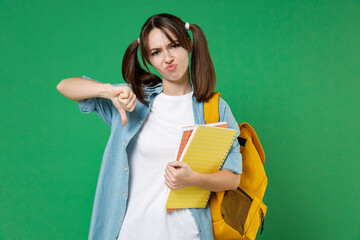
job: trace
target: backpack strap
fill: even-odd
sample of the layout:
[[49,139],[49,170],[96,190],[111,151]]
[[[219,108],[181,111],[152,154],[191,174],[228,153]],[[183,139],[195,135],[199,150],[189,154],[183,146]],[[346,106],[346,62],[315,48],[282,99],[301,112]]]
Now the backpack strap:
[[243,122],[244,123],[239,123],[240,132],[240,134],[242,130],[245,131],[247,130],[251,135],[253,144],[254,144],[257,151],[259,155],[263,165],[265,161],[265,154],[259,139],[255,131],[249,123]]
[[[222,97],[221,96],[220,92],[214,92],[209,100],[205,101],[204,102],[204,116],[206,124],[211,123],[218,122],[219,120],[219,97]],[[252,138],[252,142],[253,142],[258,152],[262,162],[264,165],[265,159],[265,154],[261,144],[257,135],[255,131],[250,124],[244,122],[238,124],[241,133],[241,128],[248,130],[251,134]],[[245,141],[244,143],[240,142],[247,139],[243,139],[239,136],[238,140],[240,144],[241,145],[245,145]]]
[[204,117],[206,124],[211,123],[218,122],[219,120],[219,97],[221,97],[221,96],[220,92],[214,92],[209,100],[205,101],[204,102]]

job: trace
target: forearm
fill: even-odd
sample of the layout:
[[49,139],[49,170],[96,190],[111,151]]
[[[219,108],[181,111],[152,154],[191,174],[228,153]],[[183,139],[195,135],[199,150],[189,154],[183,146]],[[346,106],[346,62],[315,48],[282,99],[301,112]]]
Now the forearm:
[[111,86],[110,84],[106,84],[86,79],[79,77],[74,77],[70,78],[64,79],[57,85],[57,90],[66,97],[72,100],[77,101],[88,98],[97,97],[109,98],[109,89]]
[[215,192],[219,192],[229,190],[233,190],[237,188],[240,183],[240,174],[237,174],[227,169],[224,169],[220,171],[215,173],[209,174],[197,173],[196,171],[194,174],[194,181],[192,185],[208,190]]

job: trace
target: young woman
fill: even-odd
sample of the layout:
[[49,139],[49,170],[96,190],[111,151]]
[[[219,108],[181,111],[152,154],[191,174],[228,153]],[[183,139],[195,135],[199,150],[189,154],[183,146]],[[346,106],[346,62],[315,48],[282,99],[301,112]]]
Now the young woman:
[[[131,43],[125,53],[122,66],[122,75],[127,84],[108,84],[97,81],[86,76],[63,79],[56,88],[65,96],[74,101],[78,101],[80,110],[85,113],[96,112],[111,128],[111,134],[103,156],[94,202],[88,239],[202,239],[206,240],[213,239],[212,222],[209,206],[205,208],[180,209],[167,213],[165,206],[167,188],[176,189],[188,186],[195,186],[216,192],[234,189],[239,185],[242,161],[238,143],[234,142],[220,171],[212,174],[204,174],[193,171],[186,163],[174,161],[178,138],[182,127],[197,124],[204,124],[203,107],[204,101],[210,98],[215,87],[215,74],[206,39],[200,27],[194,24],[185,23],[176,16],[164,13],[151,16],[143,26],[139,38]],[[224,100],[220,99],[219,104],[220,121],[227,121],[230,128],[240,131],[230,109]],[[139,46],[143,64],[147,70],[143,69],[138,61],[137,52]],[[149,71],[147,63],[154,67],[161,76],[161,78]],[[189,56],[191,52],[191,81],[189,71]],[[187,30],[192,30],[193,42],[192,42]]]

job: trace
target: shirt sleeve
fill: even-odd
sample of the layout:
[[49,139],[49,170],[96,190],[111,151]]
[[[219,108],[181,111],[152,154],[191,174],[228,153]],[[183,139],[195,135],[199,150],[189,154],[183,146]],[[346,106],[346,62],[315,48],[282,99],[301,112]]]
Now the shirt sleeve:
[[[89,98],[80,100],[78,104],[79,104],[79,108],[82,113],[90,113],[95,111],[99,117],[105,121],[110,127],[112,122],[113,108],[113,104],[110,99],[105,98],[95,97],[93,98]],[[102,83],[102,82],[92,79],[91,78],[84,75],[83,74],[82,78],[89,79],[97,82]]]
[[231,147],[222,167],[222,169],[228,169],[235,173],[241,174],[242,172],[242,156],[240,152],[240,146],[238,142],[237,138],[240,134],[240,130],[238,124],[233,115],[227,103],[221,98],[219,98],[219,109],[220,121],[225,121],[229,124],[228,128],[230,129],[234,129],[238,131],[234,141]]

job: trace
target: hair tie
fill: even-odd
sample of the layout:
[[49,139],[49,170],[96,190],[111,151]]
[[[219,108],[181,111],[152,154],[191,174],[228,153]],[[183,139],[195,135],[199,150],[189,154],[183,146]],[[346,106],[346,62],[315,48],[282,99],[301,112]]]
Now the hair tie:
[[137,39],[137,40],[140,45],[140,38]]
[[185,26],[186,31],[189,30],[190,24],[187,22],[186,21]]

